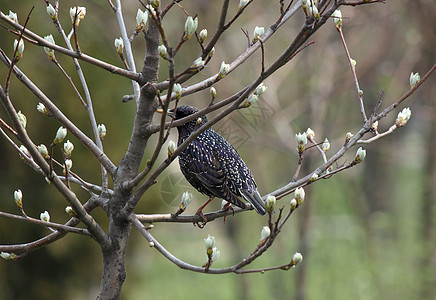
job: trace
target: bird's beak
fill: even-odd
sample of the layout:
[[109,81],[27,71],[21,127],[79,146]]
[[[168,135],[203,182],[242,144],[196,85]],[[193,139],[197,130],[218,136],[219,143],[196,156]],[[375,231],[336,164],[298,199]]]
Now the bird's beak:
[[[174,116],[174,112],[169,110],[167,111],[167,115],[173,118]],[[163,110],[161,109],[157,109],[156,112],[162,114],[163,114]]]

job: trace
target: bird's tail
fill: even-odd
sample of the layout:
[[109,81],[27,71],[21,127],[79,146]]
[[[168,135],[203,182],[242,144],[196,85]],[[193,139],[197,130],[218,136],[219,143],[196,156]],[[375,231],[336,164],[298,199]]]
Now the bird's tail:
[[261,197],[257,189],[252,193],[247,192],[249,191],[241,191],[241,192],[243,196],[247,201],[251,203],[251,204],[259,215],[264,215],[266,212],[265,204]]

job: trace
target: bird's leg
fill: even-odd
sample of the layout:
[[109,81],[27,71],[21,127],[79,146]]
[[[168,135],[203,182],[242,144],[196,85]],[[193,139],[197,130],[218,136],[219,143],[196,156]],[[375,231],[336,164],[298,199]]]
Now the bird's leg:
[[199,222],[195,222],[194,225],[196,225],[200,228],[204,228],[205,224],[207,223],[207,219],[204,215],[202,211],[215,197],[216,196],[213,196],[201,206],[198,209],[195,214],[201,216],[203,220],[203,222],[201,225]]
[[[234,210],[232,204],[229,202],[227,202],[222,208],[223,211],[226,211],[231,210],[234,216]],[[225,224],[227,216],[224,216],[223,220]]]

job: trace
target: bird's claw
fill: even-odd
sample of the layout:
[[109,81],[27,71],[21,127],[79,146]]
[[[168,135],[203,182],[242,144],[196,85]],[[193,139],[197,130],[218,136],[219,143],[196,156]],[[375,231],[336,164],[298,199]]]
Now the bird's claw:
[[193,222],[194,226],[198,226],[201,229],[203,229],[207,223],[208,220],[207,219],[203,213],[202,210],[198,210],[195,215],[196,215],[200,216],[203,220],[203,222]]

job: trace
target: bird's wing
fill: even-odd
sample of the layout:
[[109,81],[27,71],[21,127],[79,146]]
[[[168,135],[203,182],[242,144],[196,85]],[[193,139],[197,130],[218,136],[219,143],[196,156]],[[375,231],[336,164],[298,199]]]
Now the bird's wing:
[[196,147],[196,140],[187,149],[187,154],[197,158],[192,160],[184,167],[186,167],[185,171],[189,177],[191,177],[194,182],[190,182],[195,186],[202,186],[198,191],[208,194],[210,194],[227,201],[241,208],[246,208],[246,205],[233,193],[228,184],[228,181],[222,164],[218,158],[218,154],[211,148],[207,149],[203,147]]

